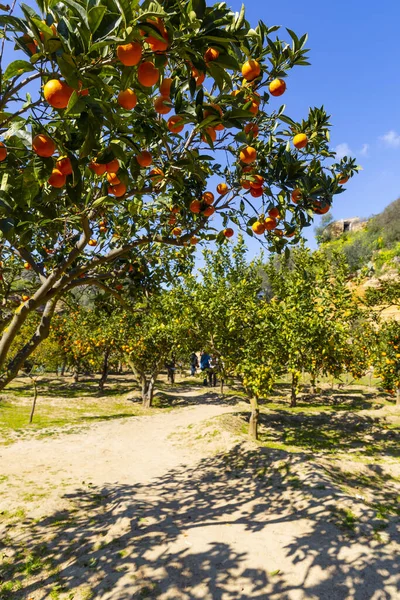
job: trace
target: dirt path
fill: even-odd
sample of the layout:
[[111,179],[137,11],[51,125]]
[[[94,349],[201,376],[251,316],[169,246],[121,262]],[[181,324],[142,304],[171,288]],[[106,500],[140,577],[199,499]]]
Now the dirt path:
[[[233,411],[231,406],[205,403],[152,416],[98,423],[84,431],[51,439],[22,441],[0,449],[1,473],[5,478],[1,490],[1,511],[24,506],[26,513],[18,517],[1,533],[9,535],[5,551],[16,573],[22,560],[21,545],[29,549],[30,556],[41,556],[45,569],[30,572],[21,589],[12,598],[39,600],[46,598],[121,600],[148,598],[164,600],[304,600],[398,600],[400,593],[399,538],[386,541],[354,535],[340,527],[335,516],[347,498],[335,489],[323,468],[318,469],[304,456],[250,447],[246,442],[237,443],[234,435],[221,438],[212,420],[206,447],[202,442],[202,423]],[[187,432],[193,430],[194,444],[177,443],[176,432]]]

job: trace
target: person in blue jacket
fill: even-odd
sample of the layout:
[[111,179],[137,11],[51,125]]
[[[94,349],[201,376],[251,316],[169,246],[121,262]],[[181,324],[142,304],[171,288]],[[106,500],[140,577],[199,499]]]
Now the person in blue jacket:
[[211,356],[205,351],[201,351],[200,356],[200,368],[203,373],[204,371],[205,377],[203,383],[203,385],[207,385],[208,377],[208,372],[210,368],[210,362]]

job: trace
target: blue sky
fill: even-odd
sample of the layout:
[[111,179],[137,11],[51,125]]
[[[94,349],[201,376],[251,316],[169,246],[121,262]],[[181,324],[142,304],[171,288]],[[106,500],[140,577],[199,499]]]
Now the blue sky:
[[[400,80],[399,73],[400,51],[398,27],[400,22],[400,3],[393,0],[374,1],[370,0],[302,0],[287,0],[280,2],[265,2],[261,0],[246,0],[246,17],[252,24],[261,19],[268,25],[279,25],[290,28],[298,34],[309,33],[308,44],[311,66],[294,68],[287,79],[287,90],[284,97],[287,114],[296,118],[306,116],[309,106],[325,106],[333,126],[331,142],[340,154],[349,153],[356,157],[363,170],[348,183],[346,192],[336,198],[331,212],[335,219],[376,214],[400,195]],[[312,228],[306,231],[311,246],[316,247]],[[235,10],[240,10],[240,0],[231,0],[227,3]],[[281,35],[285,39],[283,29]]]

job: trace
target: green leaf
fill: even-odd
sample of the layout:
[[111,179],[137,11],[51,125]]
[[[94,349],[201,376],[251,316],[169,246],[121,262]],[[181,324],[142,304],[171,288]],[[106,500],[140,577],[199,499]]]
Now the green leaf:
[[198,19],[203,19],[206,11],[206,1],[204,0],[192,0],[192,7]]
[[22,75],[23,73],[30,72],[34,70],[34,66],[30,63],[26,61],[22,60],[16,60],[9,64],[6,69],[3,76],[4,80],[10,79],[16,76]]
[[94,6],[89,10],[88,17],[88,23],[91,33],[92,37],[93,35],[100,25],[105,14],[107,10],[105,6]]
[[115,0],[115,2],[118,7],[119,8],[124,20],[126,27],[130,24],[133,19],[132,5],[132,1],[128,0]]

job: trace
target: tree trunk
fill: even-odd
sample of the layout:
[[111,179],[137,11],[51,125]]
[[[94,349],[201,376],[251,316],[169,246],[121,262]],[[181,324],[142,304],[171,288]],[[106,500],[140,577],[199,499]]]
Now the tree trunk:
[[290,407],[296,407],[297,403],[297,397],[299,380],[299,376],[297,372],[293,373],[292,374],[291,395],[291,397]]
[[36,380],[32,377],[31,376],[32,383],[33,381],[34,390],[34,394],[32,406],[30,415],[29,424],[31,424],[33,420],[36,405],[37,395],[37,385]]
[[396,406],[400,406],[400,388],[397,388],[396,393]]
[[223,395],[224,391],[224,380],[221,376],[220,381],[220,394]]
[[258,400],[255,396],[250,399],[251,409],[251,413],[249,423],[249,436],[254,439],[258,441],[258,433],[259,411]]
[[150,408],[152,405],[155,386],[156,379],[156,375],[152,374],[148,379],[145,375],[142,379],[142,404],[144,408]]
[[103,363],[102,374],[99,383],[99,392],[103,394],[104,388],[104,384],[106,383],[108,375],[108,368],[109,366],[108,361],[110,352],[110,348],[107,348],[104,353]]
[[79,380],[79,361],[76,361],[73,368],[73,379],[74,383],[77,383]]
[[65,358],[61,366],[60,376],[63,377],[65,376],[65,373],[67,362]]
[[315,374],[311,374],[310,389],[311,394],[314,395],[316,394],[316,376]]

